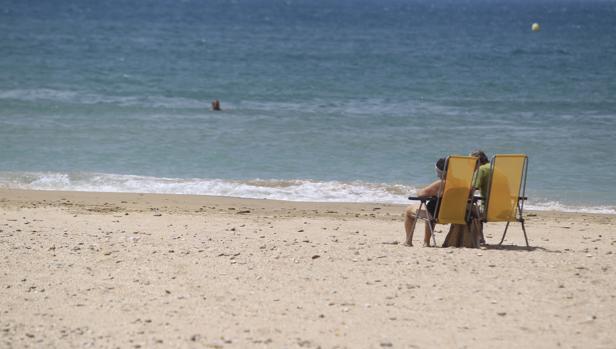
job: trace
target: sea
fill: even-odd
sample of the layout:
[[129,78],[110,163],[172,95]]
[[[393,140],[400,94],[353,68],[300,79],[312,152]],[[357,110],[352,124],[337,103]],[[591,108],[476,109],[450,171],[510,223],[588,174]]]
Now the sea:
[[[298,201],[339,202],[408,203],[407,197],[434,179],[434,162],[439,157],[482,149],[488,154],[523,153],[529,156],[527,183],[528,209],[616,213],[616,1],[598,0],[60,0],[56,1],[0,0],[0,187],[46,190],[197,194]],[[222,111],[211,111],[211,101],[220,100]],[[540,24],[540,31],[530,30],[533,23]]]

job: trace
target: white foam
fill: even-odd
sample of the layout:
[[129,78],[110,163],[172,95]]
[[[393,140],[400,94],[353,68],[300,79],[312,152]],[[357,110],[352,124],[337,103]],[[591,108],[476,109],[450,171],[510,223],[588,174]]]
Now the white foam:
[[64,90],[44,89],[16,89],[0,91],[0,99],[10,99],[30,102],[43,101],[49,101],[66,103],[89,104],[110,104],[122,106],[135,106],[159,108],[182,108],[209,109],[209,101],[198,100],[178,97],[150,96],[118,96],[102,95],[93,93]]
[[[407,101],[389,101],[377,98],[370,98],[360,102],[354,101],[332,103],[328,100],[317,99],[305,102],[291,102],[285,101],[267,102],[251,100],[244,100],[235,104],[224,100],[224,109],[240,109],[245,111],[262,112],[269,116],[273,112],[280,112],[293,113],[298,112],[321,115],[325,111],[333,116],[342,114],[371,117],[376,114],[382,114],[402,116],[413,114],[459,115],[465,112],[458,108],[440,105],[421,100]],[[136,107],[161,108],[209,110],[211,101],[202,99],[179,97],[171,97],[151,95],[145,96],[122,96],[101,94],[85,91],[66,90],[39,88],[37,89],[22,89],[0,90],[0,100],[5,99],[32,102],[48,101],[62,103],[91,105],[96,104],[109,104],[124,107]]]
[[[238,180],[206,179],[195,178],[191,179],[166,178],[130,175],[91,173],[80,173],[0,172],[0,187],[22,189],[102,192],[116,192],[207,195],[292,201],[378,203],[409,204],[407,196],[415,194],[415,187],[398,184],[372,183],[357,181],[347,182],[331,181],[293,180],[268,180],[258,179],[242,181]],[[552,201],[531,202],[524,207],[530,210],[616,214],[616,208],[605,206],[574,206]]]
[[549,201],[545,202],[537,202],[525,205],[525,209],[539,211],[548,211],[571,212],[591,213],[606,214],[616,214],[616,209],[612,207],[606,206],[589,206],[591,207],[565,205],[559,202],[553,201]]
[[163,178],[143,176],[91,173],[75,173],[71,174],[55,173],[0,173],[0,186],[10,188],[45,190],[87,191],[102,192],[125,192],[209,195],[296,201],[339,202],[360,202],[405,203],[407,193],[414,193],[414,188],[400,185],[377,184],[360,182],[340,182],[336,181],[320,182],[305,180],[264,180],[258,179],[245,181],[214,179],[189,179]]

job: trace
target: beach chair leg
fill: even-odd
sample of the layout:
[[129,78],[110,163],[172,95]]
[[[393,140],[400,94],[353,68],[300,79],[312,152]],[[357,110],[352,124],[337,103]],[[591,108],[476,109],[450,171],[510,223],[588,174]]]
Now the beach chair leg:
[[411,237],[414,233],[414,232],[418,218],[417,219],[417,215],[413,221],[411,228]]
[[507,222],[506,225],[502,238],[498,245],[501,246],[505,238],[509,224],[511,222]]
[[435,233],[435,224],[437,224],[430,221],[429,224],[428,222],[430,228],[431,234],[433,245],[433,247],[438,247],[436,246]]
[[426,224],[428,224],[430,232],[432,238],[433,246],[436,247],[435,232],[435,230],[434,232],[436,222],[435,221],[430,213],[427,208],[427,203],[426,206],[426,215],[427,217]]
[[423,206],[424,206],[424,202],[422,201],[420,204],[419,208],[416,210],[415,214],[415,218],[413,221],[411,228],[411,238],[414,234],[414,233],[417,221],[417,220],[421,219],[419,217],[419,213],[420,213]]
[[524,235],[527,248],[529,250],[531,249],[528,241],[527,234],[525,229],[524,220],[522,220],[520,221]]

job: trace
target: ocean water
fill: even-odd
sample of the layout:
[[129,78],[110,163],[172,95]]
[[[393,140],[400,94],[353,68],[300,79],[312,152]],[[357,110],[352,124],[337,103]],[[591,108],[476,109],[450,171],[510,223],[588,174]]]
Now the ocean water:
[[[616,213],[616,10],[616,1],[586,0],[468,0],[464,1],[426,0],[179,1],[163,0],[129,1],[46,1],[0,0],[0,187],[57,190],[117,191],[201,194],[311,201],[406,202],[406,196],[434,178],[433,163],[439,157],[483,148],[487,153],[526,153],[530,157],[527,190],[531,208]],[[223,112],[210,111],[211,100],[220,99]],[[533,22],[541,23],[540,33],[529,30]]]

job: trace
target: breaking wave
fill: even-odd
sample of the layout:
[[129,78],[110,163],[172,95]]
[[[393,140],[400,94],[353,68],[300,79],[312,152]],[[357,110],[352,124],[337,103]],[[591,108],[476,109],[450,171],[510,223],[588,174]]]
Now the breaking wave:
[[[408,204],[407,196],[415,194],[415,187],[401,184],[371,183],[358,181],[344,182],[339,181],[287,180],[269,180],[263,179],[241,180],[209,179],[194,178],[190,179],[152,177],[146,176],[94,173],[12,172],[0,172],[0,188],[46,190],[145,193],[205,195],[292,201],[376,203]],[[574,206],[552,201],[530,201],[526,208],[532,210],[616,214],[616,208],[607,206]]]

